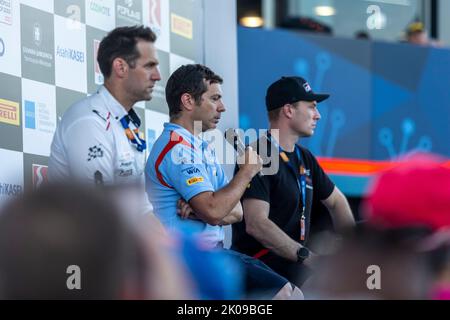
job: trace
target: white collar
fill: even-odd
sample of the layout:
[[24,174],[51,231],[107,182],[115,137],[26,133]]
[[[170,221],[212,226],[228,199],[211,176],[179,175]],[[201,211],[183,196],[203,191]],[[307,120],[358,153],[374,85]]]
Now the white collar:
[[129,113],[126,110],[114,97],[105,86],[101,86],[98,91],[98,94],[102,96],[106,104],[107,109],[112,113],[112,115],[118,119],[120,119]]

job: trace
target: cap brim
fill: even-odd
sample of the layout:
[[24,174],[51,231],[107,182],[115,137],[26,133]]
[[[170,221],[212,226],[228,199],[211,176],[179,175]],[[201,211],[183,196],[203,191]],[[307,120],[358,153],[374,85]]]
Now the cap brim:
[[328,94],[313,94],[309,96],[307,101],[317,101],[319,103],[323,101],[324,101],[330,97],[330,95]]

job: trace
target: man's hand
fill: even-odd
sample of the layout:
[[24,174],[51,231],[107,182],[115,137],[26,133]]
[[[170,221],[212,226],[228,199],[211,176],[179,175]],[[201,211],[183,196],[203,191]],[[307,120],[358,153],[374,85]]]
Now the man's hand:
[[[236,211],[234,210],[239,202],[247,187],[253,178],[262,168],[262,160],[257,153],[249,147],[243,156],[238,159],[238,163],[242,164],[241,168],[226,186],[214,192],[210,191],[203,192],[194,196],[189,200],[189,204],[195,212],[194,216],[203,221],[213,226],[229,224],[242,220],[242,209]],[[181,205],[179,213],[186,217],[187,213],[183,213],[183,210],[188,210],[185,206]]]
[[188,203],[182,199],[179,199],[177,203],[177,214],[183,219],[199,220],[197,219],[199,218],[195,216],[195,213]]
[[263,162],[261,158],[257,153],[257,152],[253,150],[251,146],[250,146],[246,149],[245,154],[244,154],[239,157],[238,157],[237,161],[240,167],[240,170],[246,173],[251,177],[253,177],[261,171]]

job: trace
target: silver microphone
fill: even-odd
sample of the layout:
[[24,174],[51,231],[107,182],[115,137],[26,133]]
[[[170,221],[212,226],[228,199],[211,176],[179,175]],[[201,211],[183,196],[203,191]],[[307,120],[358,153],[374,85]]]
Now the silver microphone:
[[[236,152],[237,152],[238,156],[241,156],[245,154],[246,147],[239,135],[237,131],[238,130],[232,129],[234,128],[229,128],[224,132],[225,140],[231,145],[232,145]],[[258,175],[262,177],[262,172],[259,172]]]
[[245,146],[236,130],[232,128],[230,128],[225,131],[225,138],[228,143],[233,146],[233,147],[236,151],[238,155],[238,156],[242,156],[245,152]]

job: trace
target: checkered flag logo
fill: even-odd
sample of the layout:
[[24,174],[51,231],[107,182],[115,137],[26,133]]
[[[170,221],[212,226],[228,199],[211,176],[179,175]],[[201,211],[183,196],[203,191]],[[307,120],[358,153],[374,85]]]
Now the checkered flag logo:
[[104,153],[104,152],[100,146],[95,146],[90,148],[89,149],[88,157],[87,161],[89,161],[94,160],[94,159],[103,157]]

